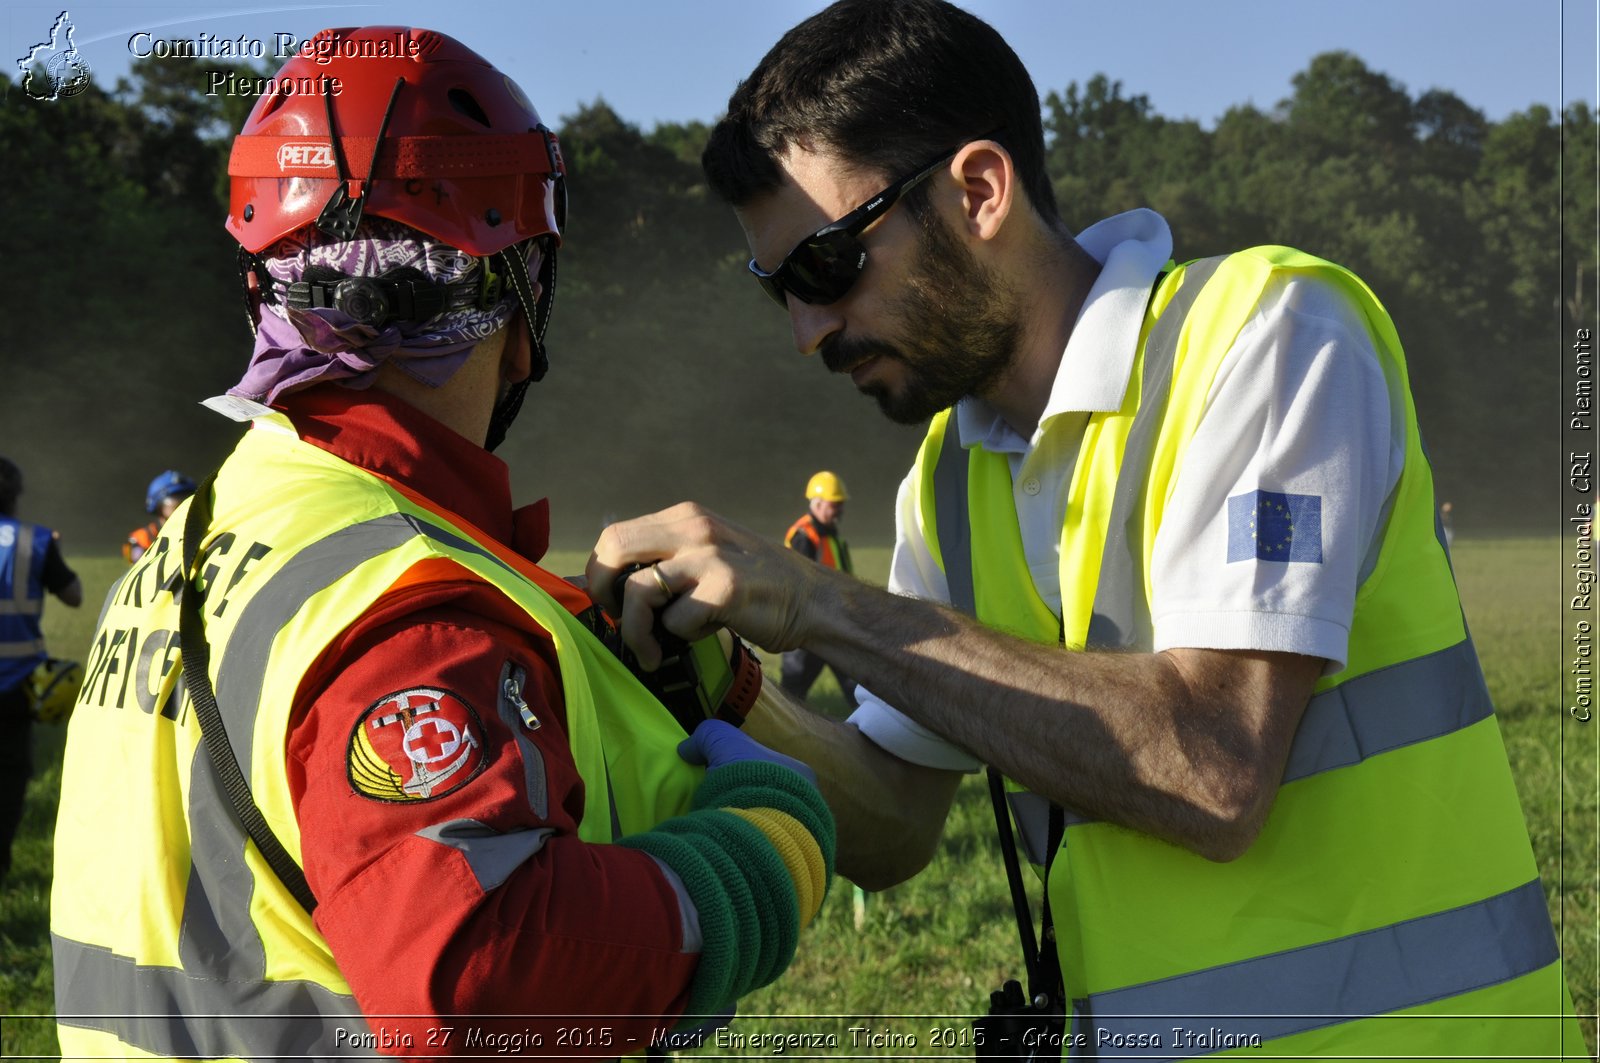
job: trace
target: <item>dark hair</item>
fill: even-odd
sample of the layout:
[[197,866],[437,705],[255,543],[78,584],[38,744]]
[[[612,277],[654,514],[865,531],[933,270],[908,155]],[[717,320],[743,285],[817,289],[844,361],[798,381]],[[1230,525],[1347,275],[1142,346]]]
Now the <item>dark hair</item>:
[[0,515],[14,516],[17,499],[22,494],[23,478],[20,468],[5,457],[0,457]]
[[[737,207],[778,188],[783,181],[776,159],[796,142],[808,139],[852,162],[896,176],[908,173],[968,141],[992,136],[1011,153],[1021,184],[1036,211],[1050,222],[1059,217],[1045,165],[1040,105],[1034,84],[1017,55],[989,24],[942,0],[839,0],[785,34],[730,97],[726,116],[713,129],[701,161],[709,183],[719,197]],[[905,201],[915,210],[924,199],[920,189]]]

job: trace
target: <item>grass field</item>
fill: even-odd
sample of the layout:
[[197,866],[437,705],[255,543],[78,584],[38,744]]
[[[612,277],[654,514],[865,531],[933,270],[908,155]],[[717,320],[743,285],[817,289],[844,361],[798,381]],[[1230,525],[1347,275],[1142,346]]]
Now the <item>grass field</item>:
[[[968,1016],[1004,978],[1018,975],[1017,944],[986,795],[976,778],[964,783],[934,864],[914,881],[868,898],[864,925],[856,929],[849,883],[837,882],[788,973],[776,984],[745,999],[735,1030],[744,1033],[835,1033],[843,1055],[971,1055],[958,1038]],[[1565,658],[1558,542],[1550,540],[1458,541],[1455,558],[1466,609],[1500,716],[1578,1010],[1593,1016],[1600,973],[1597,921],[1597,725],[1572,722],[1562,707],[1561,681]],[[57,1053],[53,1025],[45,1018],[52,1008],[48,913],[52,829],[60,776],[61,727],[36,728],[35,773],[9,879],[0,888],[0,1017],[0,1056],[49,1057]],[[121,561],[75,561],[86,586],[86,605],[75,613],[56,604],[47,609],[46,630],[55,653],[81,656],[89,640],[101,591],[121,568]],[[916,1040],[915,1047],[863,1043],[852,1049],[850,1027]],[[886,550],[855,549],[864,577],[881,578],[887,567]],[[826,671],[812,700],[834,713],[844,704]],[[582,555],[556,554],[548,562],[555,571],[580,571]],[[1584,1024],[1592,1045],[1594,1020]]]

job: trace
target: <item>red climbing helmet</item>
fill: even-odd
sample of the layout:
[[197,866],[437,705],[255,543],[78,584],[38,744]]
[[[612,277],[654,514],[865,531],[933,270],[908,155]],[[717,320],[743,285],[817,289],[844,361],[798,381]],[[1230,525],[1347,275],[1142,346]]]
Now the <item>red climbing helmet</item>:
[[[279,299],[261,253],[307,225],[336,240],[354,239],[365,213],[399,222],[489,262],[487,268],[513,289],[527,316],[532,344],[532,375],[511,388],[497,403],[487,445],[492,451],[515,416],[528,383],[542,378],[548,365],[544,341],[555,290],[557,248],[565,218],[565,170],[557,140],[517,84],[459,41],[433,30],[382,26],[323,30],[300,47],[256,103],[234,143],[229,162],[230,204],[226,227],[239,243],[239,274],[251,328],[255,329],[262,303]],[[537,283],[528,273],[530,239],[543,244]]]
[[382,26],[325,30],[302,44],[256,103],[234,144],[229,162],[230,204],[226,227],[248,253],[258,253],[298,229],[314,223],[331,235],[353,230],[363,212],[396,220],[476,256],[488,255],[530,238],[549,235],[558,240],[564,216],[564,168],[556,139],[519,86],[481,57],[449,36],[425,29]]

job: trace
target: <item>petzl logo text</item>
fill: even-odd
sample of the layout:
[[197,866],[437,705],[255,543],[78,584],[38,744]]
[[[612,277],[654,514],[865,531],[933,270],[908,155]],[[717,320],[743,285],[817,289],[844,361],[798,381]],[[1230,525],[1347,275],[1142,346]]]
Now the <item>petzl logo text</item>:
[[22,76],[22,90],[31,98],[44,101],[53,101],[77,95],[86,90],[92,78],[88,63],[76,48],[73,39],[75,28],[67,11],[62,11],[52,26],[47,40],[33,46],[16,61]]
[[325,143],[305,142],[291,142],[280,145],[277,152],[277,162],[280,170],[304,168],[334,168],[331,145]]

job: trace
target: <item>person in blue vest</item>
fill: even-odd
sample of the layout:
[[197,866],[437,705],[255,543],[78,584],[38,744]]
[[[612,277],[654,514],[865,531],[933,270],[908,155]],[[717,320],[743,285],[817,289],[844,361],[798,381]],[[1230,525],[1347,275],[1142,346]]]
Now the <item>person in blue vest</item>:
[[28,780],[32,771],[31,745],[33,713],[28,692],[28,680],[47,657],[41,624],[44,595],[47,591],[72,608],[82,603],[82,588],[78,577],[62,558],[57,531],[16,519],[16,508],[25,483],[19,466],[0,456],[0,731],[6,738],[0,745],[0,880],[10,871],[12,845],[23,813]]
[[1350,270],[1289,247],[1263,246],[1212,259],[1174,260],[1174,236],[1160,214],[1139,208],[1075,231],[1060,214],[1046,168],[1039,97],[1021,60],[991,26],[942,0],[840,0],[786,33],[735,91],[702,156],[707,179],[745,229],[753,278],[788,317],[796,347],[928,436],[900,491],[887,592],[810,562],[692,503],[607,527],[587,567],[591,588],[631,564],[653,564],[661,593],[631,604],[622,633],[648,665],[657,655],[650,612],[684,638],[724,626],[770,651],[807,649],[860,682],[860,707],[843,723],[775,698],[749,717],[753,736],[814,766],[839,823],[838,870],[871,889],[908,879],[930,861],[962,773],[992,768],[997,804],[1009,804],[1025,856],[1046,873],[1045,935],[1027,987],[995,1003],[1034,1012],[1054,1053],[1184,1058],[1239,1046],[1286,1057],[1583,1055],[1556,941],[1514,783],[1448,565],[1400,340],[1378,298]]

